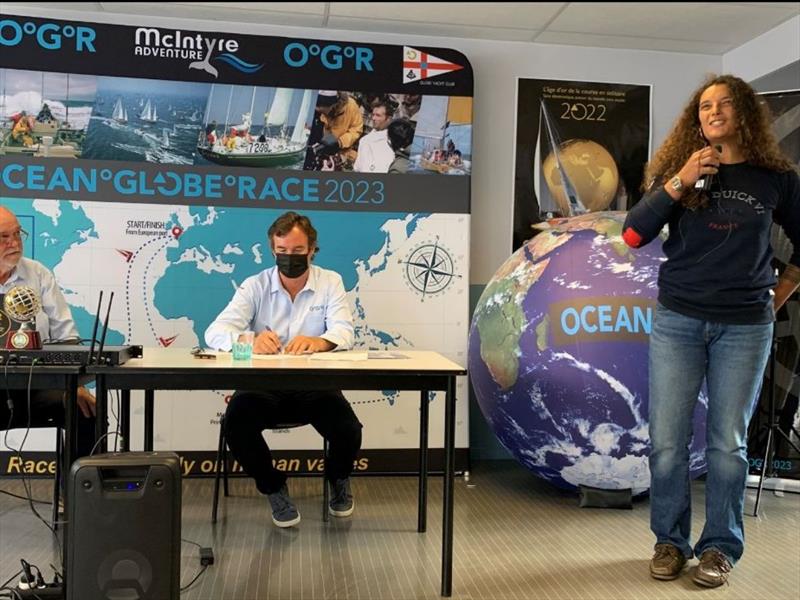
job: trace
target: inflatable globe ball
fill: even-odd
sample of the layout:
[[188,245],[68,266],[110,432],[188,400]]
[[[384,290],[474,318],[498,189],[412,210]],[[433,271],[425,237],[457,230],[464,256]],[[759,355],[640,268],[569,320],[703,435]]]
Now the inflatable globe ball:
[[[659,238],[641,249],[631,250],[620,237],[625,212],[600,212],[552,221],[507,260],[488,283],[476,307],[469,336],[469,372],[479,406],[500,442],[517,460],[539,476],[566,490],[584,485],[607,489],[631,489],[635,495],[649,490],[648,381],[648,338],[656,303],[658,268],[664,259]],[[689,470],[696,477],[705,471],[705,424],[706,396],[702,392],[697,407]]]

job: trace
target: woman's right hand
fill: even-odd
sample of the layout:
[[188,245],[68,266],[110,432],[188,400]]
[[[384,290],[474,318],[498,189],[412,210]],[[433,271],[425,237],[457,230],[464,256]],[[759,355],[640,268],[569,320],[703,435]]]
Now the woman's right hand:
[[678,174],[685,189],[691,189],[700,178],[707,175],[712,175],[717,173],[720,162],[721,155],[713,146],[706,146],[692,154]]

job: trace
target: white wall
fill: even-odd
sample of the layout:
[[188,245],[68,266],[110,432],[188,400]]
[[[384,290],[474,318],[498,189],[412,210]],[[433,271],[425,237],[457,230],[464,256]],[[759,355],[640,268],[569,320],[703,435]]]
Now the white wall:
[[722,56],[723,71],[727,73],[733,73],[747,81],[751,81],[774,71],[791,63],[800,61],[800,16],[797,16]]
[[201,30],[218,30],[252,34],[376,43],[449,47],[463,52],[471,61],[475,76],[475,100],[472,193],[471,264],[470,284],[485,284],[510,253],[513,210],[514,118],[517,77],[548,78],[628,83],[653,85],[653,148],[662,141],[690,93],[708,73],[722,70],[722,58],[717,56],[519,43],[423,36],[415,36],[245,24],[137,16],[120,16],[102,12],[93,13],[28,7],[21,9],[10,3],[3,8],[6,13],[101,22],[130,24],[137,23]]

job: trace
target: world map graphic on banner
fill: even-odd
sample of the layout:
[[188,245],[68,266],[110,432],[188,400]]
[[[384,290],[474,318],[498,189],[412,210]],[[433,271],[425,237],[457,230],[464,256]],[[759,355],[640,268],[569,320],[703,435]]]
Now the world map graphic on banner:
[[[59,281],[69,282],[63,291],[82,337],[90,337],[99,290],[115,292],[108,332],[108,344],[138,343],[145,346],[190,347],[203,344],[203,333],[245,278],[275,264],[266,239],[266,230],[279,211],[262,211],[256,219],[251,209],[133,205],[2,198],[1,202],[17,214],[23,227],[32,234],[25,252],[52,270]],[[468,216],[381,213],[361,216],[359,237],[352,236],[347,227],[348,216],[335,213],[309,213],[318,231],[320,250],[315,262],[342,275],[350,304],[354,307],[356,346],[378,350],[434,347],[460,361],[465,358],[459,334],[466,325],[466,313],[446,309],[467,295],[466,260],[469,245],[461,233]],[[227,390],[209,393],[178,394],[194,402],[191,415],[175,402],[156,407],[171,412],[158,418],[157,438],[174,445],[185,434],[187,446],[196,445],[196,439],[206,439],[211,449],[216,438],[198,410],[198,396],[211,412],[222,411]],[[376,413],[390,409],[402,413],[417,411],[416,401],[397,403],[399,392],[388,390],[381,392],[348,392],[348,397],[360,412]],[[367,442],[404,445],[414,440],[417,432],[397,426],[399,415],[372,419],[363,434]],[[199,422],[166,435],[161,425],[174,419]],[[304,445],[285,438],[274,447]],[[208,427],[209,435],[198,436],[198,428]]]

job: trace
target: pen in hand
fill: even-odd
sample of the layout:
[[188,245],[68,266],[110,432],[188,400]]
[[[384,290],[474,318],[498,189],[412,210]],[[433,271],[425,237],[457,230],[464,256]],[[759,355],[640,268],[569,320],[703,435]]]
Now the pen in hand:
[[267,327],[262,332],[258,334],[254,342],[254,352],[257,354],[277,354],[282,352],[282,343],[279,336],[271,328]]

